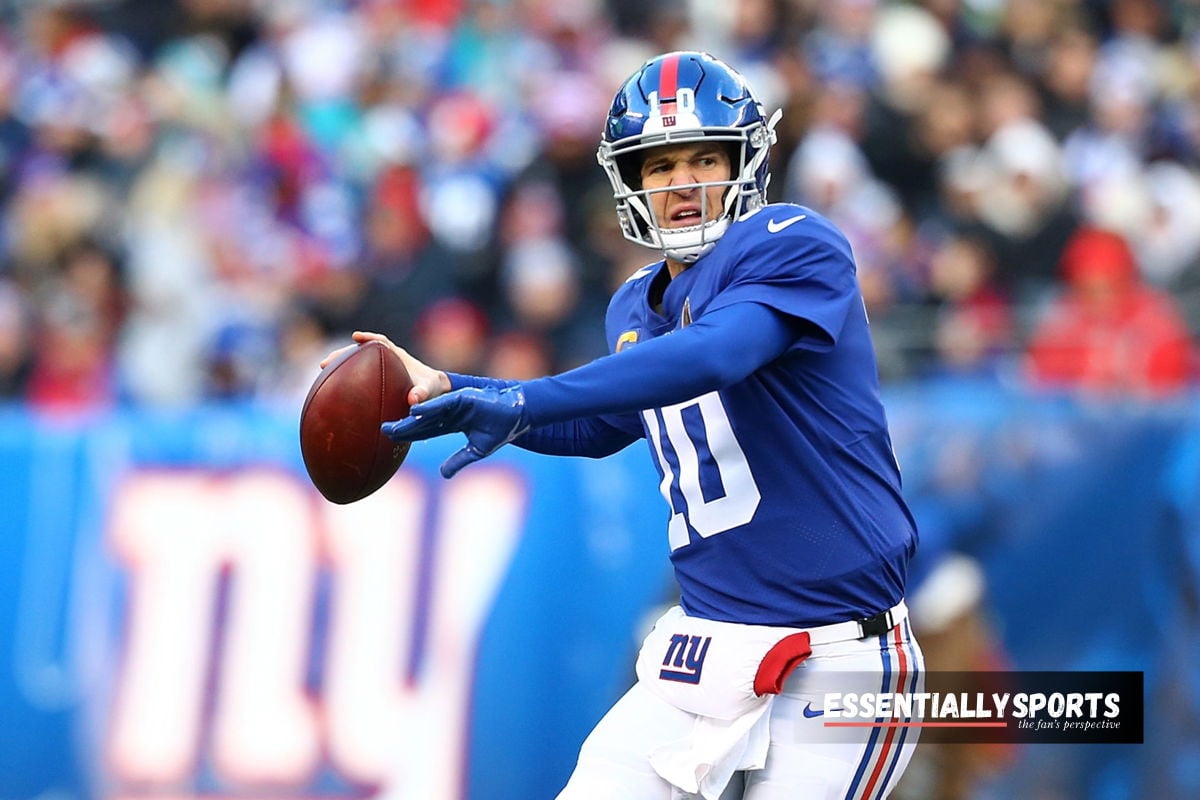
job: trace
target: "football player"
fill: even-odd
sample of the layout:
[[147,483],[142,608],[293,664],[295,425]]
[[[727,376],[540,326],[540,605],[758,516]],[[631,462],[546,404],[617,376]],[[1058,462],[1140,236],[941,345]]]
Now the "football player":
[[[666,531],[681,601],[656,623],[637,660],[638,680],[589,734],[561,800],[880,798],[896,785],[916,744],[916,727],[825,725],[840,709],[824,705],[829,693],[917,691],[924,664],[904,607],[907,568],[918,534],[904,499],[879,392],[876,363],[850,244],[828,220],[805,206],[767,203],[768,156],[779,112],[771,120],[737,71],[704,52],[671,52],[648,61],[618,89],[597,155],[612,184],[624,236],[661,253],[661,259],[634,273],[613,295],[605,322],[611,354],[556,376],[516,383],[440,372],[397,348],[415,379],[410,417],[383,425],[394,441],[415,441],[458,431],[468,442],[441,466],[446,478],[508,443],[543,453],[603,457],[645,438],[670,514]],[[359,332],[358,341],[384,337]]]

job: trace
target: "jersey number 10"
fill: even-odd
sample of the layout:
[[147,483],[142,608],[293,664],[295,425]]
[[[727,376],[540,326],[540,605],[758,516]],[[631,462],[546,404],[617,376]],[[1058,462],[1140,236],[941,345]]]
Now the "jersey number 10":
[[712,392],[680,404],[642,412],[662,475],[660,490],[673,510],[668,529],[669,545],[673,551],[690,543],[689,529],[706,538],[748,523],[753,517],[760,503],[761,495],[742,448],[735,435],[719,393]]

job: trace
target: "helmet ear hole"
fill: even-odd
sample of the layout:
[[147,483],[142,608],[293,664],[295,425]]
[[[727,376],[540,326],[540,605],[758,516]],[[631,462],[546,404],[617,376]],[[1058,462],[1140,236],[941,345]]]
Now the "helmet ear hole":
[[622,180],[633,192],[642,190],[641,169],[644,159],[644,153],[636,152],[620,156],[615,159]]
[[731,176],[736,173],[742,158],[742,142],[728,142],[723,142],[726,154],[729,160],[731,171]]

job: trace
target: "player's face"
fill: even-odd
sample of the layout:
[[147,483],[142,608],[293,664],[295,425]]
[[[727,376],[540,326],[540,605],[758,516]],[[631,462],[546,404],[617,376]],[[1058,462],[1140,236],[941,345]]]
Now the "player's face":
[[[723,212],[723,197],[728,187],[721,185],[702,188],[690,185],[704,182],[727,181],[731,176],[731,165],[727,151],[719,144],[699,142],[664,146],[651,150],[643,162],[641,170],[642,188],[648,190],[675,188],[667,191],[654,191],[649,194],[651,209],[659,226],[663,228],[678,228],[694,226],[717,218]],[[706,219],[701,218],[702,211],[706,213]]]

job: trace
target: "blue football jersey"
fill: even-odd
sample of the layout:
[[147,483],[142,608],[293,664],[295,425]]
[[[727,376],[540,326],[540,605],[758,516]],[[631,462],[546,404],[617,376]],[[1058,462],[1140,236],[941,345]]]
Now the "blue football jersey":
[[[667,284],[660,312],[651,307],[650,287],[663,262],[636,272],[612,297],[606,319],[608,345],[615,353],[680,329],[716,310],[737,303],[759,303],[803,321],[803,333],[784,355],[734,385],[673,406],[643,411],[642,426],[661,477],[660,488],[670,507],[668,536],[684,609],[702,618],[757,624],[812,626],[863,617],[891,607],[904,596],[908,562],[916,547],[918,532],[905,501],[880,398],[876,362],[849,242],[830,222],[809,208],[790,204],[772,204],[735,222],[710,252]],[[663,365],[663,369],[688,370],[686,362]]]

